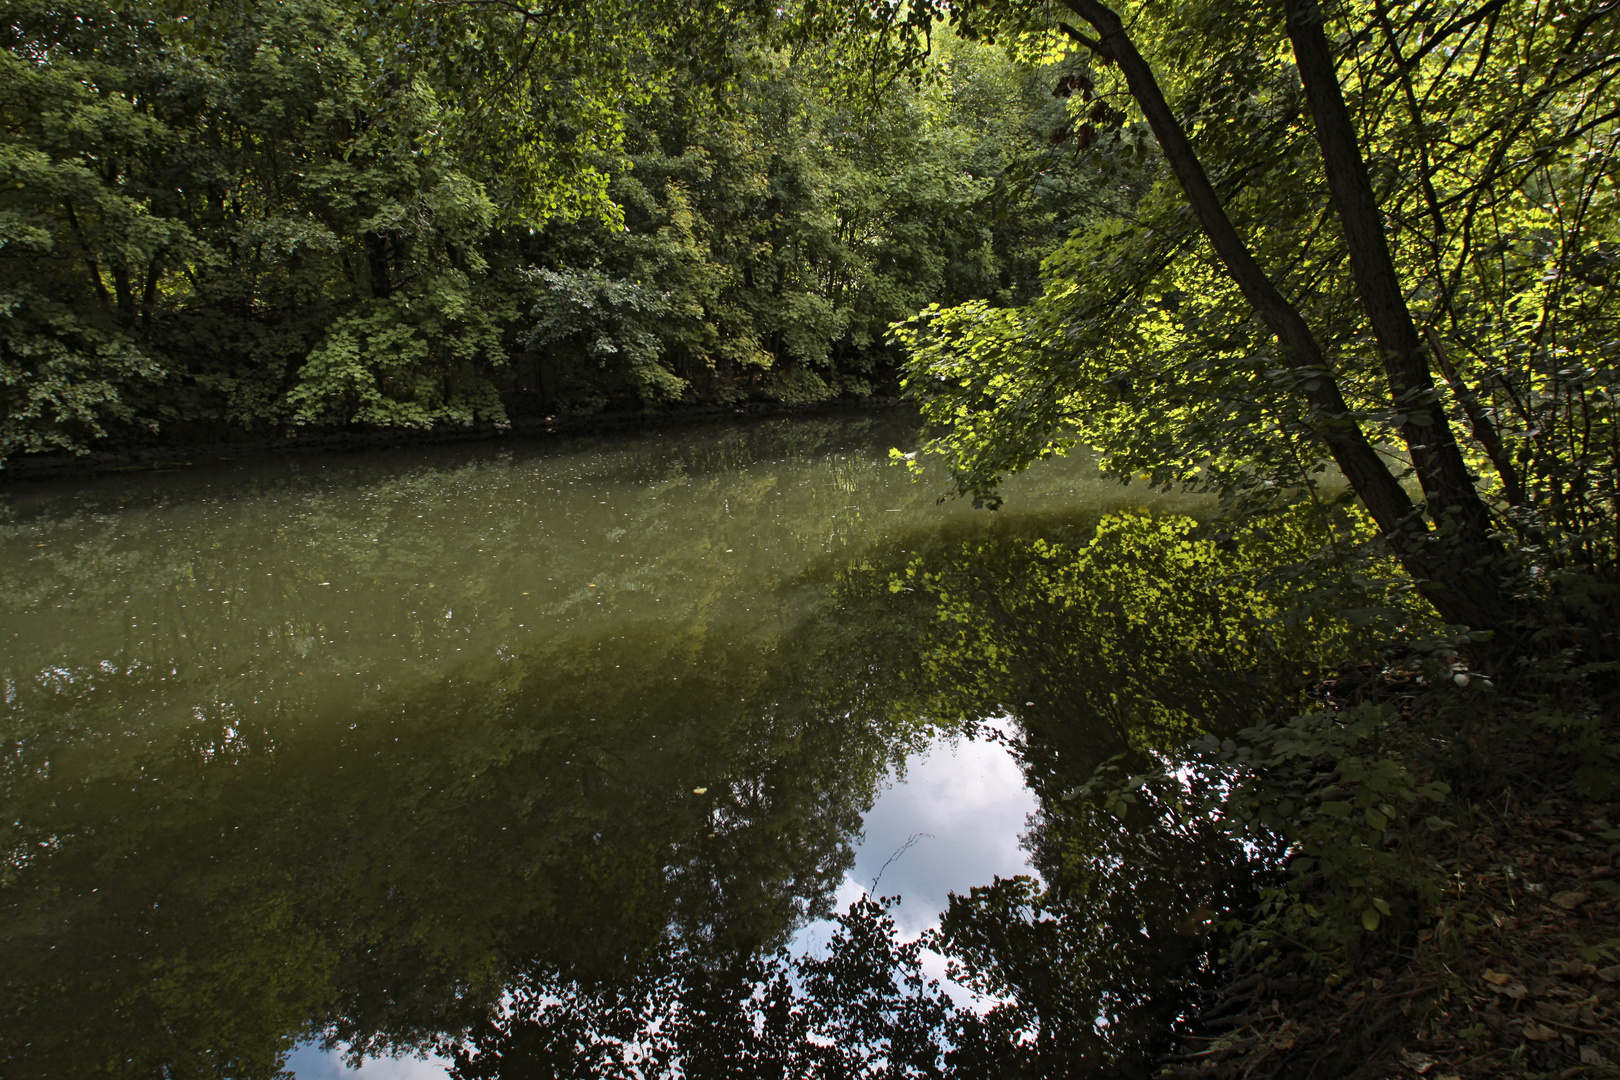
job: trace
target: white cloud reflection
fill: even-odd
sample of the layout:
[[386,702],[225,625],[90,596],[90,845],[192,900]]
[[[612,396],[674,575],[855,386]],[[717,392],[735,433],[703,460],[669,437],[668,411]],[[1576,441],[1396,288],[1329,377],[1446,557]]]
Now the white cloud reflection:
[[346,1068],[339,1051],[324,1051],[318,1044],[307,1043],[295,1048],[284,1067],[299,1080],[444,1080],[448,1075],[446,1060],[437,1057],[421,1058],[411,1057],[391,1058],[385,1057],[364,1061],[358,1070]]
[[[890,911],[898,930],[908,941],[935,927],[952,891],[963,895],[974,886],[990,884],[994,878],[1032,872],[1020,840],[1037,805],[1013,756],[999,742],[963,739],[953,744],[943,740],[908,760],[905,777],[886,788],[864,820],[864,841],[857,847],[855,864],[840,888],[834,905],[841,911],[877,883],[876,895],[901,896],[901,903]],[[939,981],[961,1007],[972,1004],[971,993],[947,980],[943,957],[924,951],[924,973]],[[831,937],[832,922],[818,922],[806,927],[794,938],[793,951],[822,951]]]
[[900,895],[904,900],[895,913],[898,928],[909,938],[936,924],[950,892],[965,893],[973,886],[989,884],[993,878],[1029,872],[1028,855],[1018,846],[1029,815],[1038,808],[1015,760],[1002,744],[986,740],[960,740],[954,745],[943,740],[908,762],[905,778],[884,791],[864,821],[864,835],[850,879],[866,891],[877,878],[877,895]]

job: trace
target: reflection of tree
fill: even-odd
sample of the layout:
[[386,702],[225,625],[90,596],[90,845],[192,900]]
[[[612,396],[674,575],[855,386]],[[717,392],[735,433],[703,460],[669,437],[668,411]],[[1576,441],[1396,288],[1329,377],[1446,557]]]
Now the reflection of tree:
[[1242,543],[1202,538],[1190,518],[1129,513],[1104,518],[1095,535],[1078,544],[1059,536],[1009,537],[951,559],[913,565],[905,582],[938,598],[937,626],[923,647],[935,714],[969,721],[998,713],[1017,717],[1022,734],[1020,750],[1037,793],[1050,801],[1089,777],[1100,761],[1127,752],[1138,762],[1201,731],[1231,732],[1261,716],[1283,715],[1303,702],[1301,676],[1340,660],[1357,646],[1347,624],[1331,611],[1304,612],[1322,601],[1306,592],[1314,582],[1275,583],[1267,572],[1307,553],[1312,531],[1309,521],[1287,521]]
[[539,968],[524,973],[500,1013],[443,1048],[455,1058],[454,1075],[465,1080],[547,1080],[676,1076],[774,1078],[778,1080],[867,1076],[920,1077],[941,1075],[950,1023],[960,1019],[947,997],[922,975],[918,944],[901,944],[883,905],[862,899],[841,915],[826,956],[790,958],[787,954],[734,956],[722,964],[673,943],[651,955],[631,976],[609,985],[585,984]]
[[1155,805],[1123,822],[1101,811],[1070,808],[1048,816],[1037,833],[1035,851],[1045,882],[1026,877],[1003,879],[952,898],[936,942],[964,983],[1003,1000],[985,1016],[965,1026],[961,1077],[1151,1076],[1150,1061],[1168,1046],[1176,1023],[1184,1019],[1211,982],[1218,940],[1211,925],[1214,915],[1243,910],[1254,901],[1250,858],[1209,824]]
[[957,561],[911,568],[907,581],[939,598],[938,623],[922,647],[937,713],[971,718],[1003,710],[1020,721],[1013,743],[1042,807],[1027,841],[1042,879],[1001,880],[951,900],[937,941],[967,983],[1003,1002],[962,1030],[961,1076],[1143,1076],[1212,974],[1220,919],[1248,911],[1265,854],[1246,848],[1199,813],[1202,778],[1180,792],[1142,786],[1120,798],[1111,796],[1122,776],[1170,758],[1196,733],[1230,735],[1243,726],[1283,716],[1302,705],[1302,676],[1361,647],[1347,622],[1322,605],[1313,581],[1278,579],[1271,570],[1296,560],[1318,540],[1308,519],[1286,518],[1238,538],[1204,539],[1188,519],[1131,514],[1106,518],[1084,546],[1015,540]]
[[[1014,524],[990,537],[939,532],[910,538],[887,561],[869,559],[839,575],[839,613],[906,629],[890,641],[910,687],[888,701],[891,712],[973,722],[1008,713],[1020,721],[1015,745],[1043,802],[1030,839],[1041,878],[1001,880],[953,900],[933,944],[951,959],[961,979],[998,1000],[985,1014],[953,1008],[918,977],[915,962],[873,905],[859,905],[844,917],[838,946],[822,961],[736,954],[728,964],[690,961],[675,938],[664,941],[651,982],[628,993],[569,980],[550,968],[529,968],[506,1013],[474,1029],[458,1047],[458,1075],[481,1080],[520,1076],[761,1076],[1141,1077],[1211,975],[1214,919],[1252,903],[1255,857],[1190,810],[1198,791],[1177,800],[1147,787],[1111,807],[1087,786],[1098,766],[1116,755],[1140,765],[1193,734],[1252,721],[1293,704],[1295,673],[1350,643],[1346,626],[1330,617],[1278,622],[1291,597],[1258,584],[1260,572],[1288,554],[1291,532],[1216,545],[1183,519],[1129,515],[1105,519],[1094,531],[1083,522],[1039,521],[1036,542]],[[921,1041],[897,1051],[895,1016]],[[588,1071],[568,1056],[568,1047],[587,1047]]]
[[49,769],[7,771],[7,797],[23,827],[9,851],[11,882],[3,897],[7,1076],[93,1074],[114,1051],[130,1059],[117,1073],[267,1075],[290,1034],[316,1024],[363,1048],[418,1041],[476,1020],[517,970],[542,967],[591,984],[609,984],[671,938],[698,954],[746,955],[778,942],[796,922],[819,913],[850,860],[848,843],[888,763],[914,736],[885,710],[881,687],[904,685],[885,668],[887,624],[815,618],[797,633],[744,648],[705,646],[655,624],[605,637],[562,640],[399,695],[376,696],[345,711],[349,724],[304,725],[299,737],[271,743],[248,731],[230,754],[165,745],[120,759],[65,743]]
[[[799,920],[823,914],[880,775],[938,720],[980,719],[1011,708],[1029,725],[1028,761],[1060,735],[1095,756],[1112,736],[1082,711],[1042,716],[1028,687],[1089,678],[1081,653],[988,677],[982,645],[1074,632],[1040,613],[1062,576],[1030,577],[1018,536],[1082,539],[1095,520],[1038,514],[940,522],[920,492],[901,500],[841,423],[804,435],[823,459],[789,467],[776,432],[590,456],[594,473],[524,472],[499,459],[360,485],[361,474],[269,485],[242,515],[225,513],[212,496],[162,512],[11,519],[0,541],[53,567],[31,577],[7,562],[0,597],[15,635],[6,655],[5,752],[0,768],[8,819],[0,903],[0,1046],[8,1075],[270,1075],[295,1034],[323,1030],[364,1050],[423,1043],[483,1022],[506,990],[531,985],[619,995],[671,957],[687,957],[715,994],[756,983],[760,962]],[[160,652],[135,654],[127,628],[152,619],[175,623]],[[974,598],[1022,590],[1029,603],[997,614]],[[642,555],[618,570],[613,530],[637,537]],[[597,528],[578,553],[542,534]],[[582,494],[638,482],[603,509]],[[1011,1029],[979,1039],[992,1057],[1014,1039]],[[872,491],[906,510],[877,517]],[[344,597],[318,591],[328,579],[356,590]],[[524,621],[546,624],[532,639],[511,632]],[[436,528],[392,526],[439,514]],[[853,1054],[863,1034],[839,1035]]]
[[[838,420],[576,444],[562,455],[492,454],[448,468],[313,462],[272,470],[131,481],[62,495],[17,493],[0,529],[0,603],[6,634],[1,771],[7,823],[0,883],[0,1036],[9,1075],[268,1075],[296,1032],[325,1027],[364,1046],[420,1040],[479,1016],[518,965],[541,962],[581,978],[608,979],[666,938],[746,954],[823,908],[878,776],[913,734],[884,704],[903,683],[888,672],[888,621],[827,618],[826,585],[840,563],[825,511],[852,469],[881,491],[889,469],[868,445],[904,435],[904,423]],[[775,575],[718,553],[769,539],[785,556]],[[629,533],[637,546],[621,571],[606,546]],[[520,621],[545,626],[533,639],[512,632]]]
[[[800,591],[779,588],[808,559],[848,555],[849,544],[831,543],[825,505],[837,490],[836,468],[859,469],[873,489],[906,485],[868,446],[908,434],[904,423],[843,419],[573,444],[567,453],[497,454],[413,467],[348,459],[284,463],[270,472],[212,473],[101,485],[63,494],[17,492],[0,528],[0,656],[6,732],[38,730],[24,754],[43,752],[72,728],[118,745],[120,753],[167,753],[248,725],[287,741],[295,729],[366,692],[404,693],[462,665],[463,659],[558,635],[607,635],[616,623],[665,621],[708,648],[773,634],[814,609],[837,558]],[[747,559],[761,545],[785,554],[785,567]],[[873,540],[871,530],[850,540],[857,547]]]

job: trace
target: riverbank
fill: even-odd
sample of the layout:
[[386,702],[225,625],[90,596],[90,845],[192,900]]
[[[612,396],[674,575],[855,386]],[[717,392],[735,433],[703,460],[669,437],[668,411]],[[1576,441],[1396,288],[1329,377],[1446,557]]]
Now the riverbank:
[[1173,1054],[1159,1061],[1163,1078],[1372,1078],[1421,1076],[1430,1079],[1620,1077],[1620,932],[1619,803],[1578,792],[1569,745],[1522,710],[1502,708],[1445,738],[1433,739],[1425,779],[1442,779],[1464,795],[1447,809],[1455,828],[1419,828],[1386,838],[1389,846],[1408,849],[1413,866],[1432,875],[1439,891],[1397,932],[1359,934],[1353,968],[1338,973],[1310,966],[1301,952],[1283,944],[1254,966],[1240,970],[1206,1006]]
[[249,438],[168,445],[124,446],[81,454],[58,453],[20,456],[0,463],[0,485],[15,481],[80,477],[112,472],[165,471],[188,468],[199,462],[239,460],[253,455],[349,452],[417,446],[488,442],[513,439],[543,440],[666,427],[675,429],[733,419],[747,420],[888,411],[910,407],[906,399],[898,396],[874,396],[800,405],[755,400],[728,406],[713,405],[653,412],[643,411],[516,418],[506,424],[434,429],[389,428],[365,430],[320,431],[279,438]]

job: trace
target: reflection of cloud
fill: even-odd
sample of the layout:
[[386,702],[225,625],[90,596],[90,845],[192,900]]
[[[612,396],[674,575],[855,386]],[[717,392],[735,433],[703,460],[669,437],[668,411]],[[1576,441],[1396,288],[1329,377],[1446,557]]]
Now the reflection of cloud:
[[340,1051],[324,1051],[317,1043],[302,1043],[289,1056],[285,1068],[298,1080],[447,1080],[447,1061],[434,1056],[426,1059],[411,1057],[370,1059],[363,1062],[358,1070],[345,1067]]
[[[961,740],[954,746],[942,740],[908,761],[905,778],[884,791],[864,820],[864,839],[857,849],[855,866],[839,886],[833,905],[840,912],[866,892],[879,873],[878,893],[901,896],[903,903],[891,911],[900,932],[908,940],[935,926],[951,892],[964,894],[975,885],[988,885],[995,877],[1029,873],[1028,856],[1018,845],[1029,815],[1038,807],[1013,756],[999,743]],[[945,958],[926,950],[922,957],[925,976],[939,981],[961,1007],[971,1005],[971,993],[946,979]],[[835,927],[825,920],[805,927],[795,938],[793,949],[823,954]]]
[[[864,823],[864,836],[850,877],[866,886],[881,872],[879,893],[904,897],[895,914],[898,928],[910,938],[935,923],[951,892],[966,893],[972,886],[989,884],[994,877],[1028,872],[1027,855],[1018,846],[1028,815],[1037,808],[1014,758],[998,743],[962,740],[954,746],[942,741],[909,761],[905,778],[882,793]],[[884,868],[884,864],[915,835],[919,839]]]

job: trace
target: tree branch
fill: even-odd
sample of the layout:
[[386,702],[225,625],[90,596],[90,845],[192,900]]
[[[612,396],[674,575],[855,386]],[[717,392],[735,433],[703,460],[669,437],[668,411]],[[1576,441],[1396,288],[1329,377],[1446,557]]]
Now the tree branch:
[[81,249],[87,270],[97,294],[104,308],[109,312],[113,311],[114,306],[103,281],[101,269],[93,251],[89,244],[81,227],[71,200],[64,198],[62,202],[70,226]]
[[1241,292],[1278,339],[1296,367],[1311,373],[1304,393],[1323,418],[1322,435],[1348,479],[1363,496],[1380,527],[1393,536],[1424,530],[1406,493],[1384,467],[1353,418],[1321,350],[1303,318],[1275,286],[1234,227],[1185,132],[1167,102],[1149,65],[1136,49],[1117,14],[1097,0],[1064,0],[1065,4],[1098,32],[1095,52],[1119,66],[1212,246]]
[[1425,333],[1431,348],[1454,395],[1468,416],[1474,435],[1489,457],[1501,478],[1506,498],[1511,505],[1521,505],[1524,500],[1524,491],[1516,469],[1500,440],[1495,425],[1476,394],[1463,380],[1450,361],[1435,330],[1426,326]]

